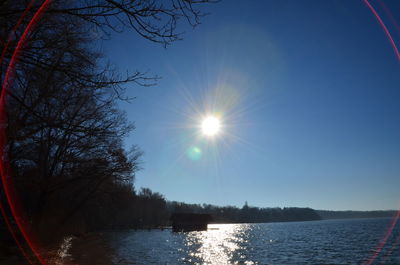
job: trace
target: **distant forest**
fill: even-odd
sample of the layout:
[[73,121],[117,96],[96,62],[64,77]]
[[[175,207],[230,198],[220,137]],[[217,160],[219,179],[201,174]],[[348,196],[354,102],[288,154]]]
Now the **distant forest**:
[[378,211],[350,211],[352,210],[344,211],[340,211],[320,210],[316,210],[317,214],[323,219],[338,219],[359,218],[367,218],[388,217],[393,217],[396,213],[397,211],[392,210]]
[[302,221],[320,220],[320,217],[315,210],[308,208],[297,208],[293,207],[285,208],[266,208],[250,207],[247,203],[241,208],[230,206],[218,206],[207,204],[190,204],[172,201],[166,201],[162,195],[158,193],[154,193],[149,189],[142,189],[137,196],[132,196],[132,202],[129,204],[132,208],[119,209],[118,211],[111,215],[112,219],[102,224],[98,223],[98,217],[93,224],[111,228],[123,227],[130,228],[154,228],[166,226],[170,224],[170,216],[174,213],[205,213],[212,215],[212,223],[252,223],[275,222]]

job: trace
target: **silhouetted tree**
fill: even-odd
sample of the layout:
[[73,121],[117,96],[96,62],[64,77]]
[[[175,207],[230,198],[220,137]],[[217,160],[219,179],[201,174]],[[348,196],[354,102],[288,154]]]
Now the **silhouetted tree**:
[[[102,31],[107,37],[111,31],[119,31],[128,26],[141,36],[153,42],[167,45],[181,37],[180,33],[175,30],[181,17],[193,26],[197,25],[202,14],[196,9],[195,5],[212,1],[171,0],[167,1],[126,1],[118,0],[68,1],[52,0],[50,7],[30,34],[27,42],[21,51],[9,91],[7,106],[8,122],[7,126],[8,144],[7,148],[8,156],[23,204],[35,230],[52,232],[51,228],[72,227],[70,231],[87,230],[109,222],[116,225],[144,218],[152,225],[159,225],[165,214],[165,199],[159,194],[142,192],[137,197],[133,188],[134,176],[139,167],[140,151],[134,146],[129,153],[124,150],[122,140],[134,127],[117,107],[116,100],[127,100],[124,94],[124,84],[132,82],[141,85],[152,85],[158,77],[147,77],[144,73],[138,72],[121,77],[117,71],[103,60],[93,41],[92,30]],[[41,2],[36,1],[27,12],[19,27],[13,30],[28,3],[28,1],[0,1],[0,51],[8,47],[2,58],[0,80],[3,84],[6,69],[16,44],[29,20],[38,9]],[[140,203],[148,205],[151,213],[141,215],[135,212]],[[96,226],[93,216],[100,217]]]
[[[121,81],[106,69],[98,69],[99,55],[90,51],[90,47],[79,31],[71,25],[65,26],[60,25],[49,33],[50,39],[40,38],[45,49],[34,54],[35,63],[31,64],[26,62],[30,57],[24,57],[24,62],[18,68],[8,102],[8,154],[21,194],[25,197],[26,207],[32,214],[34,226],[38,231],[44,216],[52,222],[63,225],[80,210],[89,200],[97,197],[109,187],[118,183],[133,183],[134,172],[138,169],[139,152],[133,148],[130,156],[122,149],[122,138],[133,129],[133,125],[128,123],[124,114],[116,108],[115,100]],[[44,23],[38,28],[39,32],[46,31],[48,24]],[[62,24],[66,24],[62,17],[55,20]],[[50,224],[46,223],[46,230]],[[40,62],[46,62],[43,66]]]
[[140,211],[140,215],[139,220],[142,225],[148,227],[157,227],[166,225],[166,221],[167,221],[169,217],[166,206],[166,202],[164,198],[160,193],[154,192],[147,188],[142,188],[138,195],[138,203],[137,207]]

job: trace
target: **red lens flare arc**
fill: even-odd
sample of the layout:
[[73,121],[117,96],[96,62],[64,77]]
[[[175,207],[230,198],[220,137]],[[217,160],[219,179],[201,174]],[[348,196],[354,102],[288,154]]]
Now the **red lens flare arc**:
[[364,0],[364,2],[373,14],[378,21],[379,25],[381,26],[390,42],[391,45],[395,53],[397,60],[400,61],[400,53],[394,40],[390,32],[381,18],[377,12],[374,8],[369,2],[368,0]]
[[[12,78],[19,55],[23,48],[27,40],[30,33],[39,21],[51,2],[51,0],[45,0],[29,22],[19,40],[14,50],[9,64],[7,69],[2,87],[0,98],[0,121],[2,126],[0,126],[0,150],[1,154],[0,165],[0,173],[4,191],[9,208],[18,228],[26,242],[38,260],[43,265],[48,263],[43,258],[29,236],[24,226],[21,221],[21,216],[15,204],[16,203],[15,196],[12,190],[9,178],[10,178],[9,173],[8,164],[6,160],[7,155],[5,154],[7,138],[6,137],[6,99],[8,90],[12,80]],[[23,17],[19,19],[15,29],[17,28],[24,18]],[[3,49],[2,56],[2,60],[6,51]],[[5,49],[8,48],[9,43],[6,43]],[[2,206],[2,213],[5,213]],[[19,242],[16,243],[22,248]],[[26,16],[25,11],[22,16]],[[5,220],[8,217],[4,216]],[[30,5],[34,2],[32,1]],[[30,263],[32,262],[28,259]]]
[[[37,250],[20,220],[20,215],[15,206],[15,199],[10,185],[8,165],[5,160],[6,155],[4,153],[7,139],[5,130],[6,118],[6,98],[8,89],[12,81],[12,77],[15,70],[15,66],[18,60],[18,57],[26,42],[30,33],[38,22],[49,5],[52,0],[45,0],[30,21],[23,33],[14,51],[7,69],[0,97],[0,122],[2,123],[0,127],[0,150],[1,154],[0,165],[0,169],[1,179],[6,197],[8,203],[13,217],[16,222],[19,229],[29,246],[41,264],[47,264]],[[398,60],[400,61],[400,53],[394,40],[390,32],[379,15],[369,2],[368,0],[364,0],[364,2],[371,11],[379,23],[388,38]],[[393,220],[384,237],[378,245],[373,255],[366,264],[371,265],[378,256],[385,245],[393,230],[397,223],[400,216],[400,211],[398,211]],[[4,207],[0,203],[0,210],[4,216],[5,222],[17,243],[23,252],[25,257],[30,264],[34,264],[29,258],[28,254],[24,251],[15,234],[11,229],[11,225],[6,215]],[[13,29],[13,33],[19,28],[33,4],[36,0],[32,0],[22,15]],[[0,56],[0,65],[8,49],[11,37],[9,37]]]
[[0,58],[0,66],[7,51],[11,41],[13,34],[15,34],[17,30],[20,26],[25,18],[27,14],[32,7],[34,3],[37,0],[32,0],[28,5],[14,27],[10,33],[1,55]]
[[371,265],[374,262],[381,252],[386,244],[389,238],[392,234],[393,230],[397,224],[398,220],[400,216],[400,211],[397,211],[396,215],[393,217],[392,221],[383,238],[376,247],[376,248],[373,255],[370,257],[368,261],[363,264],[367,265]]
[[392,24],[395,28],[397,34],[400,35],[400,27],[397,22],[392,12],[391,11],[382,0],[378,0],[378,2],[388,17]]
[[1,202],[0,203],[0,210],[3,216],[3,218],[7,227],[10,232],[12,237],[16,243],[18,247],[21,251],[23,255],[28,262],[28,263],[33,265],[34,264],[31,260],[28,254],[24,249],[13,228],[8,218],[4,208]]
[[[383,238],[376,247],[374,254],[363,264],[370,265],[377,259],[377,258],[382,251],[387,242],[389,238],[392,234],[393,230],[397,224],[398,220],[400,216],[400,209],[393,218],[391,224],[387,230],[384,237]],[[380,16],[373,6],[372,6],[368,0],[363,0],[366,5],[370,10],[377,20],[379,24],[385,33],[395,53],[395,55],[398,61],[400,61],[400,53],[394,40],[390,32]],[[398,28],[398,24],[394,25]],[[396,241],[394,244],[397,244],[397,239]],[[393,17],[392,20],[394,21]]]

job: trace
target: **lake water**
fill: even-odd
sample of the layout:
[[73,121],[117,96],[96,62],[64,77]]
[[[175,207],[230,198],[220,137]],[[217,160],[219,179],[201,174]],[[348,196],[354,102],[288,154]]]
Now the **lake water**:
[[[209,225],[209,231],[178,233],[174,233],[170,230],[132,231],[128,230],[108,232],[101,234],[101,241],[103,245],[101,253],[95,251],[92,258],[88,253],[75,259],[78,264],[86,263],[91,264],[111,263],[116,264],[260,264],[368,264],[368,261],[375,253],[377,257],[372,264],[400,264],[399,233],[399,224],[388,237],[386,243],[381,249],[377,248],[385,237],[386,232],[392,221],[390,218],[371,219],[332,220],[303,222],[253,224],[229,224]],[[99,260],[94,260],[95,255]]]

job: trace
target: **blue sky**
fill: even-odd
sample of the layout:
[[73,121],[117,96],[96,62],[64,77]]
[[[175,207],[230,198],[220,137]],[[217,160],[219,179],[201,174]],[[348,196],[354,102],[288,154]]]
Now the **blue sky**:
[[[131,104],[120,104],[137,127],[126,141],[127,146],[137,143],[144,152],[142,171],[138,172],[135,183],[136,188],[148,187],[165,195],[167,199],[187,202],[242,206],[246,200],[251,205],[260,207],[291,206],[343,210],[394,209],[400,206],[398,190],[400,183],[400,65],[387,37],[368,7],[361,1],[254,1],[248,2],[227,0],[203,9],[211,13],[198,28],[180,27],[186,31],[184,39],[167,48],[145,41],[129,31],[114,36],[103,44],[105,55],[122,71],[138,69],[162,76],[157,86],[149,87],[129,86],[127,95],[137,97]],[[399,20],[400,3],[386,1],[386,10],[376,1],[372,3],[386,23],[396,42],[400,45],[400,29],[392,20]],[[202,116],[210,113],[220,114],[223,125],[221,134],[212,139],[201,137],[197,128]],[[198,159],[191,159],[187,152],[193,147],[199,148],[202,153]],[[391,10],[393,18],[385,11]]]

